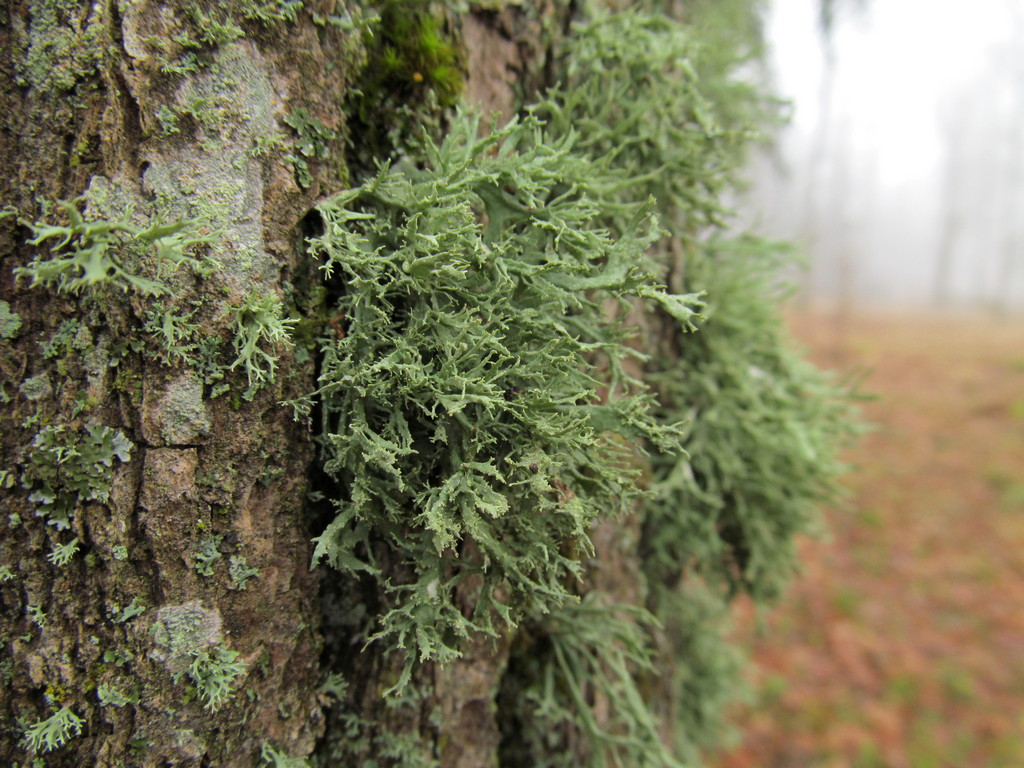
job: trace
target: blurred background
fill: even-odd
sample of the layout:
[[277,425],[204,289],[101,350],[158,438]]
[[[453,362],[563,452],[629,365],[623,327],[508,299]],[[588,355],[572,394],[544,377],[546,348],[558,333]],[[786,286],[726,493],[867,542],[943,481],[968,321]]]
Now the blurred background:
[[772,153],[765,154],[754,167],[751,200],[768,233],[798,242],[814,256],[805,287],[812,297],[876,306],[984,308],[1010,312],[1024,307],[1024,2],[1013,0],[772,0],[768,3],[767,32],[776,91],[792,102],[792,118]]
[[753,163],[746,213],[765,234],[795,241],[808,258],[789,320],[794,334],[821,366],[859,378],[869,432],[849,451],[846,501],[827,513],[827,535],[802,543],[804,571],[780,605],[761,617],[746,605],[735,630],[753,654],[750,700],[733,715],[740,734],[734,749],[718,758],[716,768],[1021,768],[1024,764],[1024,0],[771,0],[765,20],[776,92],[791,101],[791,120],[776,144]]

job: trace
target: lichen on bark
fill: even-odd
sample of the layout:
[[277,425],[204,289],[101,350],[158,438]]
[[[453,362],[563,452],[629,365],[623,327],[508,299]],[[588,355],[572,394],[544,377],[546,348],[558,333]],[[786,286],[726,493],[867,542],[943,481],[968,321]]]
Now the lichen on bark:
[[[0,188],[17,215],[0,216],[0,369],[4,374],[0,495],[9,513],[0,547],[0,670],[11,694],[0,702],[0,757],[28,766],[41,745],[50,764],[229,766],[297,763],[415,766],[676,765],[666,746],[678,679],[653,680],[652,659],[675,663],[686,632],[647,613],[666,610],[657,590],[693,585],[691,539],[655,540],[650,532],[684,520],[673,494],[644,526],[639,502],[692,467],[682,452],[652,465],[638,448],[668,450],[692,404],[625,339],[634,324],[664,335],[675,375],[718,384],[714,354],[681,340],[701,300],[667,293],[705,290],[684,260],[708,258],[699,229],[713,221],[723,153],[688,61],[689,36],[673,22],[627,15],[572,29],[587,9],[571,2],[462,3],[195,2],[35,0],[0,31],[4,128],[0,133]],[[459,93],[506,117],[543,96],[542,117],[485,138],[487,119],[471,124],[447,111]],[[668,79],[675,102],[620,79],[621,60],[571,66],[594,38],[598,58],[631,44],[645,87]],[[77,492],[73,452],[98,455],[104,492]],[[681,230],[660,241],[643,188],[660,177],[663,223]],[[658,145],[641,136],[644,109],[613,110],[631,98],[654,100]],[[717,613],[693,593],[675,593],[695,620],[710,625]],[[564,75],[593,105],[545,89]],[[744,545],[742,525],[713,531],[737,554]],[[73,228],[83,221],[79,239],[39,238],[42,226]],[[192,238],[179,257],[155,234],[162,230]],[[313,539],[341,573],[310,568]],[[618,96],[611,112],[591,111],[608,83]],[[650,373],[666,397],[658,406],[640,378]],[[662,178],[643,165],[648,154],[674,172]],[[452,125],[451,160],[433,152]],[[729,577],[749,569],[736,558],[718,564]],[[714,303],[722,329],[732,305]],[[295,422],[285,400],[308,407]]]
[[[294,235],[314,196],[338,188],[345,171],[340,145],[313,168],[314,188],[300,190],[279,154],[255,151],[266,136],[284,134],[283,117],[290,108],[339,94],[318,108],[319,117],[339,127],[345,119],[340,104],[361,44],[339,27],[238,14],[243,39],[199,42],[202,67],[193,72],[165,73],[147,46],[154,24],[170,23],[181,31],[196,24],[184,4],[38,2],[13,15],[0,58],[5,73],[21,73],[3,84],[4,198],[24,221],[41,221],[36,195],[55,203],[86,195],[81,211],[88,221],[200,222],[213,241],[199,247],[215,266],[208,271],[174,270],[160,275],[170,290],[159,300],[162,314],[131,284],[126,291],[100,281],[78,295],[17,280],[10,269],[47,255],[46,244],[28,245],[29,232],[13,216],[0,219],[5,268],[0,278],[8,321],[0,356],[9,406],[0,420],[5,451],[1,561],[10,577],[0,583],[2,662],[8,693],[0,703],[0,755],[13,764],[31,764],[31,745],[21,741],[23,729],[64,706],[82,720],[81,731],[45,755],[51,765],[256,765],[266,742],[287,745],[292,754],[310,752],[320,728],[316,579],[308,570],[309,538],[303,512],[310,441],[276,402],[309,385],[312,361],[296,361],[288,346],[256,340],[279,360],[278,376],[247,401],[245,372],[232,371],[232,309],[253,291],[283,299],[288,279],[300,266]],[[76,435],[99,429],[117,430],[135,445],[128,459],[113,463],[109,496],[70,499],[66,534],[47,524],[28,495],[38,484],[27,470],[34,437],[48,427]],[[168,656],[168,628],[183,605],[218,619],[217,631]],[[204,577],[193,566],[203,541],[217,535],[221,558]],[[158,118],[162,106],[181,110],[177,133],[164,134]],[[74,536],[79,550],[58,566],[47,556]],[[144,273],[158,268],[151,253],[131,256]],[[245,563],[244,591],[229,564]]]

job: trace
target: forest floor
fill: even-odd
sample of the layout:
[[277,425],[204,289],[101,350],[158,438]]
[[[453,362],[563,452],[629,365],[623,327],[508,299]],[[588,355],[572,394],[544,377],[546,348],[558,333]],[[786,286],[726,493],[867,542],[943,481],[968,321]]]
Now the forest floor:
[[846,503],[827,513],[829,534],[825,539],[801,541],[803,572],[784,599],[758,622],[749,606],[741,606],[737,635],[752,652],[753,702],[736,713],[735,721],[742,734],[736,747],[718,759],[715,768],[1021,768],[1024,764],[1024,322],[975,317],[928,317],[878,313],[843,316],[805,311],[791,316],[791,328],[819,364],[839,372],[863,371],[862,392],[874,396],[862,408],[872,428],[847,455]]

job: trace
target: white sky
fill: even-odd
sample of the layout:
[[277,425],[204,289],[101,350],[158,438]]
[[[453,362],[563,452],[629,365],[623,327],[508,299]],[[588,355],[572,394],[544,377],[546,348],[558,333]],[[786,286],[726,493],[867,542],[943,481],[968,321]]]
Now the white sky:
[[[858,152],[872,154],[883,184],[898,184],[931,172],[942,157],[942,148],[936,120],[942,106],[973,81],[983,88],[985,71],[991,67],[998,45],[1010,43],[1014,27],[1013,5],[1024,11],[1024,0],[867,0],[866,12],[857,12],[857,0],[844,0],[835,32],[836,68],[833,94],[836,109],[850,120],[851,139]],[[781,92],[795,101],[795,128],[811,133],[818,118],[819,91],[825,67],[821,38],[816,26],[818,0],[773,0],[769,32]]]
[[[817,27],[819,0],[770,0],[768,35],[778,95],[793,101],[793,122],[777,143],[777,161],[757,170],[753,199],[771,235],[800,241],[815,259],[807,284],[814,294],[849,293],[873,302],[920,304],[935,300],[940,281],[964,304],[1017,302],[1024,309],[1024,214],[1024,157],[1018,157],[1024,147],[1024,0],[837,0],[839,14],[833,34],[834,67],[828,101],[823,100],[826,61],[824,43]],[[938,268],[941,243],[955,242],[952,270]],[[950,239],[948,223],[961,219],[956,237]],[[951,215],[950,194],[955,196],[956,215]]]

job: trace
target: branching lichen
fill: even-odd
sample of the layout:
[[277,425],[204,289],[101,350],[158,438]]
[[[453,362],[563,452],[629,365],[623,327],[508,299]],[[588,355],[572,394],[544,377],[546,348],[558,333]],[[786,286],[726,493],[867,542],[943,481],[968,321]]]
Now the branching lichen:
[[260,571],[256,568],[248,566],[246,556],[232,555],[229,561],[229,576],[234,587],[240,590],[246,590],[249,581],[259,576]]
[[[605,193],[624,202],[653,198],[663,222],[673,237],[692,240],[707,226],[720,223],[725,212],[719,194],[727,186],[733,158],[731,147],[748,136],[740,129],[728,130],[715,119],[715,107],[704,95],[693,64],[699,49],[691,28],[665,15],[628,12],[601,15],[576,25],[564,51],[565,69],[559,86],[547,93],[538,110],[556,135],[575,134],[576,150],[616,175],[617,183]],[[622,215],[611,216],[612,223],[622,227]]]
[[204,703],[206,709],[214,712],[221,708],[232,696],[235,679],[246,672],[246,664],[238,659],[239,653],[218,645],[210,649],[194,651],[192,661],[186,670],[174,677],[176,683],[184,673],[191,679]]
[[657,584],[678,578],[683,559],[713,583],[724,586],[729,593],[747,592],[759,600],[777,596],[795,568],[794,534],[810,529],[815,507],[830,496],[837,471],[836,447],[851,431],[852,416],[841,392],[826,378],[786,347],[772,287],[778,261],[778,251],[760,240],[715,241],[707,247],[710,257],[690,262],[687,279],[709,289],[709,320],[701,334],[672,358],[663,355],[649,376],[669,414],[684,407],[695,415],[685,441],[692,458],[685,466],[655,458],[655,498],[647,505],[646,540],[648,572]]
[[[389,605],[374,636],[408,653],[403,685],[416,658],[446,661],[458,655],[460,641],[473,633],[493,633],[495,617],[513,626],[526,614],[545,611],[574,599],[570,584],[590,546],[589,527],[597,517],[628,508],[638,491],[621,441],[642,438],[671,451],[679,434],[674,427],[654,425],[643,385],[627,373],[627,327],[605,307],[645,297],[667,307],[687,325],[695,318],[696,297],[669,297],[644,269],[644,249],[659,235],[644,206],[634,206],[631,230],[615,241],[596,225],[602,203],[589,195],[595,168],[570,150],[570,140],[551,141],[535,119],[526,119],[479,139],[479,118],[459,112],[443,145],[428,147],[424,170],[398,167],[320,206],[326,232],[309,245],[328,273],[341,272],[348,286],[336,305],[337,328],[324,343],[319,389],[324,467],[340,484],[336,517],[318,538],[314,557],[346,571],[374,574],[387,585]],[[454,599],[472,573],[483,579],[468,617]],[[381,571],[381,557],[402,560],[401,577]]]
[[196,572],[203,576],[213,576],[214,572],[213,567],[215,562],[223,557],[218,549],[224,537],[219,535],[209,535],[203,539],[200,545],[200,550],[195,556],[196,563],[195,568]]
[[96,689],[97,700],[101,706],[112,706],[120,708],[130,704],[135,704],[139,702],[138,696],[132,695],[127,695],[113,685],[102,683]]
[[233,320],[234,329],[233,343],[237,357],[230,367],[231,371],[240,366],[246,370],[249,386],[245,396],[250,397],[259,389],[273,382],[278,358],[276,351],[279,346],[291,346],[290,332],[298,319],[283,317],[283,304],[277,296],[249,293],[239,306],[228,308]]
[[[48,244],[50,252],[45,256],[41,254],[26,266],[14,269],[16,276],[29,278],[32,286],[52,286],[60,292],[80,293],[84,290],[107,286],[151,296],[165,294],[170,289],[159,281],[164,269],[174,270],[185,263],[198,272],[203,274],[210,269],[210,262],[189,255],[191,247],[215,241],[215,234],[198,234],[195,222],[153,223],[144,228],[131,223],[131,210],[119,221],[98,221],[87,219],[78,209],[79,201],[57,203],[56,208],[67,220],[67,224],[50,224],[45,220],[52,215],[52,207],[45,200],[43,216],[37,223],[20,218],[21,223],[32,230],[33,236],[28,242],[33,245]],[[152,278],[127,270],[129,255],[152,254],[155,270]]]
[[62,746],[72,737],[80,734],[85,721],[74,713],[69,707],[65,706],[49,717],[26,727],[23,736],[23,742],[27,749],[35,753],[48,752]]
[[56,546],[52,552],[46,558],[55,566],[62,567],[68,563],[72,559],[79,549],[79,539],[76,537],[66,544]]
[[[571,768],[580,764],[616,768],[684,768],[661,740],[658,717],[651,711],[639,683],[641,674],[653,672],[654,658],[648,639],[658,620],[638,606],[606,604],[597,593],[590,593],[583,602],[557,610],[532,629],[511,657],[512,673],[506,677],[506,689],[499,694],[499,705],[504,704],[502,763],[540,768]],[[606,711],[599,715],[591,702],[596,700],[608,703]],[[587,745],[584,759],[571,745],[582,743]]]
[[298,17],[298,13],[304,8],[304,0],[247,0],[239,5],[243,18],[257,20],[267,24],[282,22],[295,22]]
[[[646,605],[667,624],[658,641],[658,665],[669,671],[660,690],[665,710],[677,714],[673,729],[679,755],[693,758],[720,733],[726,691],[737,687],[735,658],[723,643],[703,642],[674,618],[682,614],[697,618],[705,638],[720,636],[726,602],[741,591],[763,600],[777,595],[794,567],[793,535],[811,528],[814,507],[829,496],[838,468],[835,451],[851,430],[847,394],[788,350],[778,312],[780,251],[773,243],[723,231],[728,211],[722,200],[754,134],[751,118],[766,122],[768,101],[755,90],[732,79],[730,68],[747,53],[726,42],[710,54],[700,45],[695,29],[665,15],[631,12],[598,16],[577,25],[564,50],[566,64],[562,84],[543,100],[539,110],[553,129],[577,135],[576,148],[621,182],[606,189],[609,196],[624,203],[651,198],[669,237],[651,252],[659,273],[676,291],[706,294],[708,319],[696,335],[681,337],[678,322],[651,313],[644,379],[657,390],[657,416],[664,424],[688,420],[682,443],[686,453],[655,453],[650,460],[653,497],[644,502],[641,554],[650,590]],[[614,212],[607,222],[614,232],[622,229],[627,218]],[[735,37],[734,27],[717,31]],[[727,4],[696,4],[711,9]]]
[[309,768],[309,764],[305,759],[301,758],[290,757],[283,751],[278,750],[268,743],[264,743],[261,750],[261,757],[264,763],[274,768]]
[[113,622],[119,624],[124,623],[140,615],[145,612],[146,606],[142,603],[138,597],[133,597],[131,603],[122,609],[115,605],[111,615]]
[[147,313],[143,330],[151,334],[157,339],[163,360],[169,365],[176,363],[188,363],[195,359],[198,346],[199,323],[191,322],[197,310],[185,315],[176,313],[173,309],[164,307],[153,307]]

